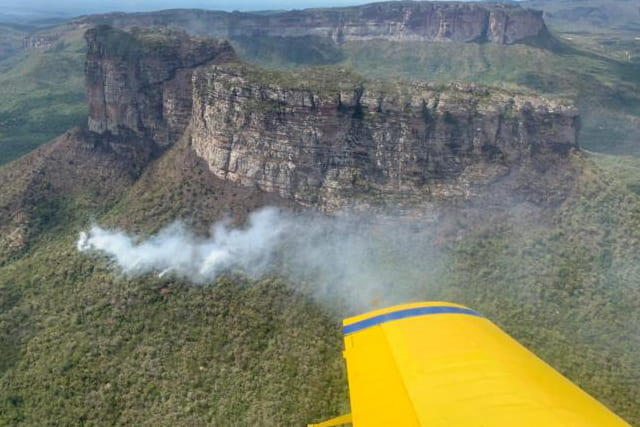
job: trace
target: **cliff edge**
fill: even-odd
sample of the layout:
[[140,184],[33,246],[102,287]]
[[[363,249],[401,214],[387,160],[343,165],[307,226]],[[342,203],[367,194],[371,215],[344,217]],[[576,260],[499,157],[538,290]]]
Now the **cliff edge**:
[[358,198],[409,194],[418,198],[473,197],[477,189],[521,164],[549,164],[549,160],[566,158],[566,154],[577,148],[578,113],[572,105],[523,94],[465,84],[390,83],[365,80],[359,76],[336,68],[318,68],[295,72],[269,71],[238,61],[227,43],[187,37],[185,33],[172,30],[136,30],[129,32],[102,26],[88,32],[87,81],[90,107],[89,130],[99,134],[134,133],[164,148],[185,137],[197,156],[205,160],[212,174],[222,179],[278,195],[304,205],[332,211]]
[[161,146],[168,146],[182,135],[190,118],[192,103],[191,75],[194,68],[215,60],[226,60],[235,56],[229,43],[190,37],[184,32],[173,29],[132,29],[129,33],[106,26],[99,26],[85,32],[88,49],[85,72],[89,109],[88,127],[90,131],[100,134],[108,132],[115,135],[125,132],[131,132],[151,139]]
[[436,2],[422,1],[395,1],[375,3],[355,7],[298,10],[265,14],[195,10],[173,10],[128,14],[120,13],[88,16],[78,22],[97,24],[107,24],[119,27],[144,26],[165,26],[182,28],[193,34],[232,39],[240,37],[260,37],[297,38],[311,36],[329,38],[339,43],[344,41],[382,39],[397,41],[429,41],[488,42],[502,44],[509,44],[529,42],[548,35],[542,12],[513,5],[497,3]]
[[438,198],[452,196],[471,197],[475,186],[480,186],[524,163],[542,163],[563,158],[578,147],[578,112],[572,105],[545,100],[538,97],[461,84],[447,85],[371,82],[341,70],[310,70],[298,73],[276,73],[236,63],[201,67],[194,74],[194,100],[190,134],[194,151],[207,161],[212,172],[221,178],[274,192],[307,205],[314,205],[331,210],[361,195],[415,194]]

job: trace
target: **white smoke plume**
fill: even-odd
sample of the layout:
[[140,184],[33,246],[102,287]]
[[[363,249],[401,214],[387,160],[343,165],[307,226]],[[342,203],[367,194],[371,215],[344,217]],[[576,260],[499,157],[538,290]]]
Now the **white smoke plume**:
[[397,302],[419,297],[418,293],[432,285],[438,251],[432,247],[429,228],[416,229],[416,225],[389,220],[385,222],[360,216],[335,217],[307,214],[291,214],[271,207],[252,213],[245,227],[233,228],[228,220],[215,224],[207,237],[197,236],[178,222],[145,239],[116,230],[107,230],[95,225],[87,232],[81,232],[77,245],[78,251],[102,253],[111,259],[124,274],[134,276],[153,273],[161,277],[176,277],[200,284],[213,284],[221,274],[236,270],[255,278],[272,273],[284,275],[319,299],[344,302],[353,309],[367,308],[373,304]]
[[212,227],[210,238],[202,238],[194,235],[182,224],[177,222],[162,230],[156,235],[142,241],[138,238],[118,231],[110,231],[94,225],[88,233],[82,232],[77,245],[79,251],[83,252],[91,250],[102,251],[115,261],[125,274],[136,275],[157,272],[162,276],[170,272],[199,283],[206,282],[216,278],[219,274],[234,267],[239,268],[252,275],[259,275],[265,272],[274,254],[273,250],[281,240],[286,225],[276,209],[265,209],[252,215],[247,229],[232,229],[228,221],[221,222]]

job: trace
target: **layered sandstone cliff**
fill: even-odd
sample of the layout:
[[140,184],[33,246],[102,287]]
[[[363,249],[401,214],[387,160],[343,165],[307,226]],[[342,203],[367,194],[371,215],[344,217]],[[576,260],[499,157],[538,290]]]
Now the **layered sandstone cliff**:
[[85,74],[89,104],[89,130],[98,133],[108,132],[117,135],[123,132],[137,134],[153,140],[161,146],[169,145],[182,135],[190,117],[192,106],[192,74],[193,68],[211,61],[227,59],[234,56],[232,48],[225,42],[192,38],[183,32],[172,30],[153,30],[135,29],[128,33],[103,25],[85,32],[88,49]]
[[145,13],[96,15],[87,18],[81,22],[102,23],[121,27],[140,26],[177,26],[194,34],[231,39],[239,37],[302,37],[313,36],[329,38],[337,42],[356,40],[384,39],[395,41],[423,41],[490,42],[504,44],[525,42],[547,35],[541,12],[513,5],[480,3],[408,1],[374,3],[355,7],[324,9],[311,9],[265,14],[195,10],[175,10]]
[[398,83],[366,81],[356,75],[329,67],[295,72],[268,71],[239,62],[227,44],[190,38],[179,32],[135,31],[131,34],[110,28],[100,27],[88,32],[87,84],[90,102],[89,130],[98,133],[137,135],[162,147],[170,146],[183,136],[189,139],[196,154],[207,162],[209,169],[219,178],[274,193],[299,203],[333,209],[358,196],[373,195],[382,196],[410,192],[431,197],[468,196],[472,186],[505,174],[518,165],[562,158],[577,146],[578,114],[572,106],[548,101],[532,96],[460,84],[441,86],[423,83]]
[[223,65],[199,68],[194,75],[194,97],[191,136],[194,150],[207,161],[213,173],[222,178],[274,192],[302,203],[330,208],[360,194],[395,194],[408,191],[443,196],[469,189],[467,180],[483,176],[490,168],[495,173],[502,173],[516,165],[549,157],[558,158],[577,147],[577,111],[571,106],[551,103],[529,96],[515,96],[499,91],[463,85],[438,86],[426,84],[388,84],[363,81],[344,72],[287,74],[269,73],[242,65]]

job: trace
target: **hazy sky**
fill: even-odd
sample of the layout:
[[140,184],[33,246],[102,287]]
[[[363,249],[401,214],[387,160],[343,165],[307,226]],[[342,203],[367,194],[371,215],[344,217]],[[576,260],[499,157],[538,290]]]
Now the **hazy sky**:
[[368,3],[376,0],[244,0],[184,0],[180,1],[172,0],[115,0],[111,1],[101,0],[62,0],[58,1],[46,0],[0,0],[0,12],[8,13],[15,12],[58,12],[66,14],[79,14],[112,11],[139,11],[175,8],[197,8],[227,10],[254,10],[283,9],[330,6],[341,6]]

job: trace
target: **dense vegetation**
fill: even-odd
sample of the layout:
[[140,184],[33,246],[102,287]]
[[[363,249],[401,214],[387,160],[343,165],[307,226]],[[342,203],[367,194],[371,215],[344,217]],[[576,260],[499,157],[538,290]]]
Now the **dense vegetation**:
[[[229,211],[240,217],[257,205],[283,202],[260,198],[252,191],[219,184],[182,144],[154,163],[131,188],[107,205],[84,194],[64,199],[65,218],[53,222],[20,253],[4,259],[0,272],[0,425],[268,425],[299,425],[349,410],[338,320],[349,313],[340,301],[316,300],[310,291],[316,285],[291,282],[283,275],[247,280],[238,272],[205,286],[194,286],[176,279],[147,276],[139,278],[123,277],[104,258],[79,254],[75,247],[77,233],[92,220],[150,233],[179,216],[200,230]],[[488,316],[561,371],[633,423],[638,423],[637,397],[640,392],[640,342],[636,339],[640,318],[640,198],[581,155],[571,161],[579,177],[575,192],[561,206],[548,210],[524,203],[498,215],[480,206],[437,226],[417,227],[413,238],[382,236],[371,257],[387,271],[390,294],[416,299],[444,299],[468,304]]]
[[0,138],[0,164],[6,163],[30,151],[74,126],[79,125],[86,121],[87,111],[84,89],[84,61],[86,48],[81,38],[81,31],[76,31],[67,35],[50,48],[21,51],[0,62]]
[[584,49],[624,62],[640,63],[640,41],[638,37],[640,29],[640,10],[634,0],[582,0],[578,2],[567,0],[525,0],[524,6],[544,11],[547,24],[562,37],[564,41]]
[[608,173],[610,178],[625,185],[631,191],[640,195],[640,155],[611,155],[594,153],[590,153],[590,158],[600,167]]
[[0,61],[15,54],[21,50],[23,46],[23,39],[31,28],[27,26],[14,24],[0,23]]

